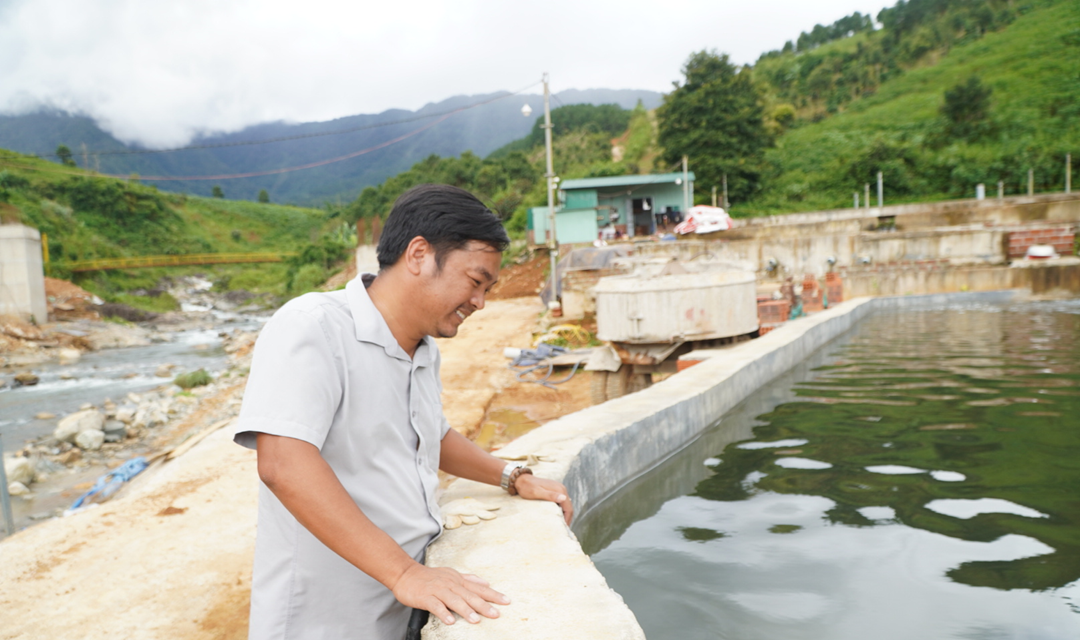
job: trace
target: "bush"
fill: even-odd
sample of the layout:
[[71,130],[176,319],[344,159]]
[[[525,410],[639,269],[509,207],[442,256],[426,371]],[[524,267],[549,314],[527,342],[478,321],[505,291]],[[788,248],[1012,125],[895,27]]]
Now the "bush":
[[205,369],[200,369],[195,371],[184,374],[177,375],[174,380],[174,384],[185,390],[200,386],[204,386],[210,384],[214,380]]
[[318,264],[306,264],[298,269],[293,277],[288,290],[293,294],[297,295],[316,290],[326,281],[326,271]]

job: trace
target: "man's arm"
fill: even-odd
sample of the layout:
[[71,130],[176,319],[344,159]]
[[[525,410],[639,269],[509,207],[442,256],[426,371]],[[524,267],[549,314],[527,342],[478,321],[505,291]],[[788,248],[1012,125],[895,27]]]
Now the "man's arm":
[[451,610],[471,622],[479,622],[477,612],[490,618],[498,617],[498,611],[490,603],[509,604],[509,599],[489,587],[487,583],[475,576],[461,574],[449,568],[430,568],[416,562],[387,534],[376,526],[355,503],[314,445],[294,438],[258,433],[257,439],[259,477],[301,524],[325,545],[362,571],[386,586],[402,604],[432,612],[449,625],[455,621]]
[[[500,485],[502,471],[507,462],[486,452],[467,438],[451,428],[444,437],[441,444],[440,459],[440,468],[448,474],[496,486]],[[519,476],[515,484],[518,493],[522,498],[555,502],[561,507],[567,524],[571,522],[573,515],[573,506],[564,485],[556,481],[537,477],[531,474],[524,474]]]

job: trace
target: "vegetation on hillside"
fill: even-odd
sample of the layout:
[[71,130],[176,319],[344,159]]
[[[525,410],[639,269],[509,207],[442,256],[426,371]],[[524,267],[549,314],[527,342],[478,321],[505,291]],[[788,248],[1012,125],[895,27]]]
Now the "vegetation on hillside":
[[[529,137],[500,149],[484,159],[468,151],[457,157],[443,158],[433,155],[376,187],[368,187],[345,210],[346,220],[386,216],[398,196],[412,186],[432,182],[456,185],[473,192],[505,221],[512,234],[524,232],[526,208],[546,205],[545,182],[545,156],[541,115]],[[633,110],[623,110],[615,105],[569,105],[552,110],[552,121],[561,123],[553,129],[553,150],[558,174],[561,179],[637,172],[643,163],[652,169],[654,139],[653,124],[646,110],[640,105]],[[622,133],[625,138],[626,153],[620,162],[612,161],[612,139]],[[535,144],[525,142],[537,139]]]
[[[5,151],[0,156],[0,223],[23,223],[46,234],[52,275],[69,278],[109,301],[121,302],[158,312],[175,304],[124,293],[134,290],[160,291],[160,279],[177,274],[201,272],[230,283],[232,287],[282,297],[310,290],[326,278],[308,287],[310,277],[301,288],[294,284],[295,275],[308,264],[317,265],[320,273],[325,275],[345,258],[355,239],[342,236],[335,212],[167,193],[137,182],[98,177],[76,169],[58,170],[55,164]],[[196,253],[241,253],[266,251],[298,252],[298,257],[284,264],[262,264],[84,272],[70,273],[63,266],[68,261],[153,255],[178,255]]]
[[[1028,169],[1034,172],[1036,192],[1063,189],[1065,153],[1080,154],[1080,84],[1074,61],[1080,57],[1080,9],[1072,2],[1047,0],[1016,6],[1005,28],[943,41],[942,49],[930,50],[911,68],[899,67],[888,81],[827,117],[806,116],[795,119],[766,156],[770,166],[763,190],[747,202],[733,204],[735,215],[755,215],[851,206],[854,193],[863,193],[865,183],[874,184],[878,170],[884,174],[886,202],[972,197],[977,183],[984,183],[991,194],[1001,180],[1006,194],[1026,193]],[[952,33],[954,12],[920,14],[923,23],[903,22],[908,38],[888,35],[889,23],[872,37],[893,42],[898,51],[917,51],[907,38],[925,40],[928,33]],[[966,6],[971,14],[984,15],[998,5],[994,0],[941,4],[948,7]],[[861,34],[819,47],[805,55],[817,55],[832,47],[850,47],[869,34]],[[764,61],[752,70],[757,78]]]

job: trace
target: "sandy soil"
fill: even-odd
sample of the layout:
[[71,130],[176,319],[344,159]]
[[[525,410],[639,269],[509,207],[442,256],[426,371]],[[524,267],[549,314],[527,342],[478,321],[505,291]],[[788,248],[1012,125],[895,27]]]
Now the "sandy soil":
[[[0,639],[63,638],[107,639],[124,638],[198,639],[246,637],[251,565],[255,533],[257,483],[254,454],[233,444],[226,425],[173,461],[158,464],[144,473],[113,501],[71,517],[49,520],[0,541]],[[587,376],[580,375],[555,390],[515,381],[502,354],[504,347],[530,347],[541,306],[535,297],[493,301],[467,321],[456,338],[441,341],[445,411],[452,426],[464,433],[483,436],[485,446],[494,447],[538,424],[588,405]],[[242,385],[203,400],[198,416],[203,425],[234,416]]]

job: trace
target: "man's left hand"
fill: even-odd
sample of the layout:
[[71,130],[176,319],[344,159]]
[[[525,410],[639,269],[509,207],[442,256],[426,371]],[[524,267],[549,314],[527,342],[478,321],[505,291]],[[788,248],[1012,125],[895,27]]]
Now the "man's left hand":
[[545,500],[557,503],[563,512],[567,525],[571,522],[573,515],[573,506],[566,488],[563,484],[553,480],[538,477],[532,474],[522,474],[516,479],[515,486],[517,492],[522,498],[534,500]]

